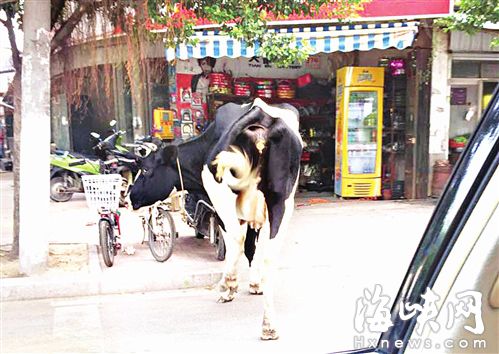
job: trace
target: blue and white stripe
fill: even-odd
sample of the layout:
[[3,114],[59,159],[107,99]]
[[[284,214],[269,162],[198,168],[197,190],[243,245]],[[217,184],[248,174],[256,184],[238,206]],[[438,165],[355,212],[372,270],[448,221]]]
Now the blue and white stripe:
[[[391,48],[403,49],[411,46],[418,31],[418,21],[405,22],[345,25],[337,25],[314,27],[293,27],[269,29],[269,31],[282,35],[294,35],[296,46],[308,46],[311,50],[310,54],[339,52],[348,52],[358,50],[384,49]],[[233,58],[258,56],[259,45],[256,41],[252,47],[243,41],[239,41],[222,34],[217,30],[199,32],[196,36],[198,40],[198,45],[181,45],[174,49],[166,49],[166,57],[168,61],[176,59],[185,60],[191,58],[202,58],[208,56],[216,58],[225,57]]]

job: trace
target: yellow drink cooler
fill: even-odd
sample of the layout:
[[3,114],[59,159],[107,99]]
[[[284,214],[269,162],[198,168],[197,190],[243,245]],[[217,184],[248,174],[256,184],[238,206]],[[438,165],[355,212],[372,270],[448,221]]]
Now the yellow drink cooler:
[[336,124],[335,167],[335,193],[342,197],[376,197],[381,196],[381,165],[383,96],[384,74],[384,68],[374,67],[343,67],[337,71]]

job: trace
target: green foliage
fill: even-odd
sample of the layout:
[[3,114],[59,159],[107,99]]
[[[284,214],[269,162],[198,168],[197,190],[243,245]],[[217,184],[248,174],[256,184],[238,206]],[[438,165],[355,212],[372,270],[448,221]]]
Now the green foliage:
[[22,19],[23,3],[18,1],[14,2],[9,2],[1,4],[0,5],[0,11],[4,11],[6,16],[12,19],[16,19],[16,14],[18,14],[17,19],[19,26],[22,26]]
[[297,48],[294,44],[293,36],[278,36],[274,34],[269,34],[265,39],[260,49],[260,55],[273,63],[278,67],[288,67],[295,63],[303,63],[309,56],[311,52],[311,47],[306,40],[302,40],[302,48]]
[[218,24],[222,32],[237,40],[245,40],[248,46],[252,46],[256,42],[260,42],[260,55],[268,59],[278,66],[285,67],[297,62],[302,62],[308,58],[311,48],[305,44],[300,49],[294,46],[293,36],[277,36],[268,32],[267,22],[271,20],[285,19],[292,15],[312,16],[318,14],[323,18],[337,18],[346,19],[355,15],[362,8],[362,4],[371,0],[311,0],[307,1],[285,0],[198,0],[170,1],[148,0],[149,17],[156,24],[161,24],[166,27],[165,42],[168,47],[174,47],[180,43],[193,43],[191,37],[195,33],[194,28],[198,21]]
[[[445,18],[438,20],[437,24],[447,31],[450,30],[456,30],[463,31],[469,34],[474,34],[484,27],[484,25],[488,22],[495,24],[499,23],[499,2],[496,0],[462,0],[457,3],[458,9],[454,14]],[[497,35],[491,44],[493,46],[497,46],[499,43],[499,38]]]
[[[318,15],[322,18],[338,18],[346,20],[356,14],[368,0],[198,0],[105,0],[100,2],[96,2],[93,11],[102,10],[114,25],[123,28],[130,35],[136,37],[139,32],[147,34],[154,39],[162,38],[166,46],[172,48],[182,43],[196,44],[195,33],[195,26],[201,23],[211,23],[218,24],[223,32],[237,40],[244,40],[250,47],[256,42],[260,42],[260,55],[268,59],[278,66],[283,67],[306,60],[310,52],[310,47],[305,44],[300,48],[295,47],[292,34],[288,37],[268,33],[267,21],[283,19],[296,15],[312,16]],[[70,0],[52,0],[52,11],[53,25],[56,31],[65,25],[62,13],[67,10],[67,16],[71,16]],[[145,12],[148,20],[146,24],[149,28],[155,28],[162,29],[161,33],[151,35],[138,14]],[[10,7],[18,6],[24,2],[18,1],[1,7]],[[14,8],[16,12],[22,14],[22,9]],[[90,18],[93,13],[87,13]],[[22,19],[22,15],[17,18]]]

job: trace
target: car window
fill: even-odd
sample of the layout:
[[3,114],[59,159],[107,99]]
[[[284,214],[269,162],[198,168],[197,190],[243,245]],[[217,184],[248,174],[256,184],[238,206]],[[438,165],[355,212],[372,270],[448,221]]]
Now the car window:
[[[492,307],[489,300],[491,290],[497,278],[499,267],[499,245],[498,241],[499,229],[499,169],[497,169],[478,201],[460,234],[431,289],[439,298],[436,304],[438,312],[434,318],[436,326],[426,325],[420,335],[414,330],[409,340],[413,345],[408,347],[407,353],[434,352],[462,353],[495,353],[499,352],[497,335],[499,310]],[[467,304],[465,311],[461,313],[460,306]],[[415,343],[421,343],[422,347],[418,347]]]

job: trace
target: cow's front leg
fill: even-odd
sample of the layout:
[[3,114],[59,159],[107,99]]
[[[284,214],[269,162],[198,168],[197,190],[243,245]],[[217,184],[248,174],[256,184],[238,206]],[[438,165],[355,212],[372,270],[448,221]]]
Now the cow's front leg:
[[219,283],[219,289],[220,295],[219,302],[228,302],[233,300],[238,289],[237,266],[242,253],[243,253],[244,239],[246,232],[247,224],[245,223],[237,226],[233,225],[226,226],[228,232],[223,232],[224,240],[226,248],[226,255],[224,271],[222,278]]

